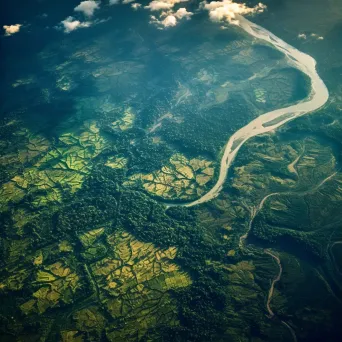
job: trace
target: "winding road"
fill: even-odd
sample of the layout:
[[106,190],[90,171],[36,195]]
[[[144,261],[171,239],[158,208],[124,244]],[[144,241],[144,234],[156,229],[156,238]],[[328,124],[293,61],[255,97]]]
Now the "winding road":
[[[268,295],[266,306],[267,310],[269,313],[269,318],[271,318],[272,319],[275,315],[271,308],[270,304],[273,296],[275,284],[281,279],[283,269],[281,263],[280,258],[271,251],[266,249],[264,252],[272,257],[276,262],[279,268],[279,271],[277,275],[272,281],[270,289]],[[296,334],[294,330],[289,324],[282,320],[281,321],[281,322],[290,332],[292,336],[294,342],[297,342],[297,338]]]
[[241,16],[238,17],[240,27],[249,34],[258,39],[264,40],[269,43],[275,48],[286,55],[291,65],[306,74],[311,80],[311,90],[309,96],[295,105],[271,111],[259,116],[248,124],[237,131],[230,137],[224,151],[221,161],[219,176],[217,182],[211,190],[200,198],[192,202],[183,205],[189,207],[210,201],[218,196],[226,179],[229,168],[242,145],[252,137],[274,130],[278,128],[291,120],[321,108],[327,101],[329,97],[329,93],[327,88],[323,81],[319,76],[316,69],[316,63],[315,59],[291,46],[267,30]]
[[[261,211],[266,201],[271,197],[279,195],[293,195],[295,194],[299,196],[303,196],[315,192],[326,183],[332,179],[336,176],[337,172],[335,172],[325,178],[317,185],[310,189],[304,191],[296,192],[295,191],[277,192],[271,193],[265,196],[260,202],[258,206],[254,207],[252,207],[251,212],[250,219],[246,233],[240,237],[239,242],[239,246],[240,250],[243,250],[245,244],[245,240],[247,239],[250,232],[252,228],[253,222],[258,213]],[[337,242],[334,244],[340,243],[342,242]],[[332,245],[330,248],[331,249]]]
[[[266,201],[271,197],[279,195],[288,195],[295,194],[303,196],[304,195],[315,192],[327,182],[331,180],[338,173],[335,172],[323,179],[319,184],[312,188],[305,191],[297,192],[277,192],[266,195],[260,202],[259,204],[251,209],[251,214],[249,223],[248,228],[246,233],[240,237],[239,243],[239,247],[242,252],[245,247],[245,241],[248,237],[249,233],[252,228],[253,222],[258,213],[261,211]],[[275,315],[271,307],[271,301],[273,296],[275,284],[280,281],[282,274],[282,267],[280,258],[276,255],[269,249],[265,249],[264,252],[269,255],[278,263],[279,271],[275,278],[272,281],[267,298],[266,307],[269,314],[269,318],[271,319],[275,317]],[[296,334],[293,328],[289,324],[282,320],[281,322],[290,332],[292,336],[294,342],[297,342]],[[342,241],[337,241],[330,246],[330,252],[334,245],[342,243]],[[333,291],[331,289],[330,292],[334,295]]]
[[329,248],[330,256],[333,263],[334,267],[336,271],[339,275],[342,275],[342,273],[339,268],[336,262],[335,257],[333,253],[333,247],[336,245],[342,244],[342,241],[336,241],[330,245]]
[[277,263],[279,268],[279,272],[277,276],[273,279],[271,285],[268,295],[266,306],[269,313],[270,318],[273,318],[275,315],[271,308],[270,303],[272,299],[275,285],[281,278],[282,272],[282,266],[280,260],[281,259],[269,250],[264,250],[264,252],[272,257]]

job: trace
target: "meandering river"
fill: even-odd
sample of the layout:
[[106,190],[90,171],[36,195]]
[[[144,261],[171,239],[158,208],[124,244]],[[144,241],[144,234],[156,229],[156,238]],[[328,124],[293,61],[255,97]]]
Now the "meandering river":
[[267,30],[241,16],[239,18],[241,28],[254,37],[265,41],[271,44],[275,48],[285,54],[288,58],[290,64],[304,73],[311,79],[311,91],[308,97],[297,104],[268,112],[258,117],[234,133],[229,139],[224,151],[221,161],[219,177],[217,182],[211,190],[196,201],[184,204],[186,206],[192,206],[207,202],[217,197],[222,189],[228,173],[229,168],[242,145],[248,140],[253,137],[276,129],[293,119],[314,111],[322,107],[327,101],[329,97],[328,89],[318,74],[316,68],[316,63],[315,59],[291,46]]
[[[228,173],[229,168],[242,145],[248,140],[253,137],[276,129],[293,119],[314,111],[322,107],[327,101],[329,97],[328,89],[318,74],[316,68],[316,63],[315,59],[291,46],[267,30],[241,16],[238,18],[240,27],[248,33],[256,38],[263,40],[271,44],[275,48],[286,55],[291,65],[306,74],[311,79],[311,90],[309,96],[305,99],[294,105],[268,112],[258,117],[232,135],[228,141],[221,161],[219,177],[217,182],[211,190],[199,199],[190,203],[183,204],[186,206],[192,206],[207,202],[217,197],[222,189]],[[282,266],[279,257],[269,250],[265,250],[277,263],[279,268],[279,272],[272,282],[268,295],[266,306],[271,319],[275,316],[270,305],[273,295],[275,284],[281,279],[282,271]],[[279,193],[272,193],[263,198],[258,207],[252,209],[248,231],[240,238],[239,245],[240,249],[244,247],[244,243],[247,238],[253,222],[254,218],[262,208],[266,200],[270,197]],[[287,322],[281,321],[282,324],[288,328],[292,336],[294,342],[298,341],[294,330]],[[318,188],[335,175],[333,174],[321,182],[318,186]]]

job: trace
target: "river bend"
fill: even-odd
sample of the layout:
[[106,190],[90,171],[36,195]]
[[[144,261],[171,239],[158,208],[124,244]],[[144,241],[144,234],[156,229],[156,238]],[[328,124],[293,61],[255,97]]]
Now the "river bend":
[[309,96],[305,99],[294,105],[271,111],[261,115],[234,133],[230,138],[227,143],[221,160],[219,177],[213,188],[199,199],[189,203],[184,204],[184,206],[192,206],[207,202],[217,197],[222,189],[230,167],[239,150],[246,141],[255,136],[269,132],[278,128],[291,120],[321,108],[327,101],[329,97],[328,89],[318,74],[316,68],[316,63],[315,59],[308,55],[291,46],[267,30],[243,17],[239,16],[240,27],[249,34],[258,39],[264,40],[269,43],[275,48],[286,55],[291,65],[301,71],[309,77],[311,81],[311,90]]

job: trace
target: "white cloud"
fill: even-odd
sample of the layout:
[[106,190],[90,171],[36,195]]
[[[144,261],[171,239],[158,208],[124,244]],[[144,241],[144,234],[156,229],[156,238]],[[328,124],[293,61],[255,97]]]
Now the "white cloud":
[[[239,24],[238,15],[251,15],[263,12],[268,7],[260,2],[255,7],[250,7],[244,3],[237,3],[231,0],[212,1],[208,2],[205,0],[200,3],[198,10],[205,10],[209,12],[209,16],[212,21],[221,22],[227,22],[238,25]],[[188,12],[185,7],[178,8],[177,11],[173,8],[178,4],[190,1],[191,0],[152,0],[148,5],[143,7],[153,12],[157,12],[158,13],[151,17],[150,23],[154,24],[160,28],[176,26],[179,20],[184,19],[182,18],[189,19],[195,14],[191,12]],[[131,7],[136,8],[137,6]]]
[[150,16],[150,23],[155,24],[160,29],[176,26],[180,20],[184,18],[189,19],[193,14],[192,12],[188,12],[185,8],[181,8],[174,12],[171,10],[167,11],[163,11],[159,16],[159,19],[155,16]]
[[319,34],[313,33],[312,32],[311,37],[318,39],[316,40],[324,40],[324,37],[322,36],[317,35]]
[[222,21],[227,21],[233,24],[239,24],[238,20],[236,19],[236,15],[250,15],[260,13],[266,9],[266,5],[260,3],[253,7],[249,7],[243,3],[236,3],[232,0],[225,0],[221,1],[213,1],[209,3],[205,2],[202,2],[200,7],[208,11],[210,19],[217,22]]
[[70,16],[61,22],[62,28],[63,28],[65,33],[69,33],[75,30],[82,28],[86,28],[91,26],[93,24],[90,22],[80,22],[80,21],[73,18],[73,17]]
[[150,24],[153,24],[157,26],[159,30],[160,29],[163,29],[169,27],[176,26],[177,24],[177,19],[172,15],[168,15],[165,11],[164,14],[165,17],[162,21],[160,18],[164,17],[162,16],[164,15],[160,16],[159,15],[159,20],[156,16],[152,15],[150,17]]
[[162,1],[154,0],[147,6],[144,7],[153,11],[157,11],[167,9],[173,8],[172,7],[175,5],[169,2],[166,2]]
[[168,10],[174,7],[176,3],[186,2],[189,0],[152,0],[154,1],[150,2],[148,6],[145,6],[145,8],[150,10],[151,11],[155,11]]
[[190,0],[153,0],[146,6],[144,8],[149,10],[152,12],[159,12],[155,15],[150,16],[150,23],[155,24],[160,29],[177,26],[179,20],[184,18],[189,19],[193,14],[192,12],[188,12],[186,8],[183,7],[178,9],[176,12],[174,9],[175,5],[189,1]]
[[115,5],[119,4],[120,0],[109,0],[109,5]]
[[172,27],[177,25],[177,20],[175,16],[173,15],[169,15],[160,23],[165,27]]
[[297,35],[298,39],[307,40],[309,37],[309,41],[312,41],[313,39],[320,40],[324,40],[324,37],[323,36],[319,36],[319,35],[315,33],[310,33],[312,34],[308,35],[304,33],[301,33]]
[[[103,23],[111,19],[110,17],[106,19],[99,19],[82,21],[77,19],[72,16],[69,16],[64,20],[59,23],[55,28],[59,30],[63,30],[65,33],[69,33],[73,31],[77,30],[81,28],[86,28]],[[74,11],[83,13],[87,18],[93,17],[96,10],[100,8],[101,1],[90,0],[82,1],[79,5],[74,8]],[[118,3],[120,0],[110,0],[109,3],[110,4]]]
[[190,19],[190,18],[193,14],[192,12],[188,12],[186,8],[179,8],[174,14],[178,19],[187,18],[185,19]]
[[136,0],[123,0],[122,3],[124,4],[128,4],[135,1]]
[[131,8],[135,10],[136,10],[142,6],[140,3],[133,3],[132,5],[131,3]]
[[74,8],[74,11],[78,12],[82,12],[84,15],[89,17],[93,16],[93,15],[95,11],[96,10],[100,8],[99,4],[100,3],[93,0],[89,0],[85,1],[82,1],[79,5]]
[[10,36],[14,34],[19,32],[22,25],[20,24],[16,24],[14,25],[4,25],[3,28],[5,30],[5,34],[6,36]]

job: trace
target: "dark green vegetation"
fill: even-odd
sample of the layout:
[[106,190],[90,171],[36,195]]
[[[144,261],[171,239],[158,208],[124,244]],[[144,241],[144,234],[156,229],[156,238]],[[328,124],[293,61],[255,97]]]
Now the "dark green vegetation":
[[[157,340],[164,326],[176,326],[180,325],[177,310],[177,293],[181,294],[182,288],[188,288],[195,279],[201,277],[201,270],[206,264],[206,259],[223,259],[226,247],[223,243],[206,244],[206,237],[192,210],[174,207],[165,212],[165,207],[152,200],[140,191],[132,191],[122,187],[124,170],[106,167],[100,157],[98,164],[93,161],[91,174],[85,177],[80,190],[71,195],[68,189],[61,189],[63,200],[49,200],[32,205],[36,196],[41,197],[40,187],[46,190],[59,186],[60,182],[54,182],[50,187],[33,184],[35,191],[33,195],[27,194],[27,186],[23,186],[23,181],[4,183],[5,191],[9,188],[12,200],[3,204],[1,242],[2,250],[1,295],[1,335],[3,341],[12,340],[14,334],[18,339],[33,340],[43,338],[50,340],[107,340],[136,339],[139,330],[139,339],[150,338]],[[59,162],[43,173],[48,177]],[[82,174],[88,165],[88,161],[78,169]],[[137,330],[137,320],[142,326]],[[146,310],[147,314],[141,314],[141,310]],[[73,172],[69,168],[64,172]]]
[[[197,207],[165,206],[162,201],[182,202],[197,198],[211,188],[217,176],[220,152],[231,134],[261,113],[298,101],[308,93],[307,78],[289,66],[281,54],[241,33],[237,28],[221,30],[214,24],[195,19],[181,27],[161,32],[132,16],[132,21],[125,19],[120,32],[112,30],[111,21],[93,28],[87,38],[80,32],[60,38],[60,34],[31,60],[18,62],[17,71],[9,68],[1,86],[6,98],[3,102],[0,132],[0,341],[178,341],[287,342],[293,340],[293,332],[301,342],[339,341],[342,293],[342,219],[340,207],[342,195],[341,153],[342,129],[340,117],[342,102],[339,75],[341,68],[338,26],[333,29],[322,43],[330,53],[328,60],[317,58],[321,74],[330,89],[331,103],[320,111],[297,120],[277,132],[254,138],[246,143],[239,153],[221,195],[211,202]],[[291,43],[296,44],[287,33],[279,34]],[[309,51],[316,57],[321,51]]]

